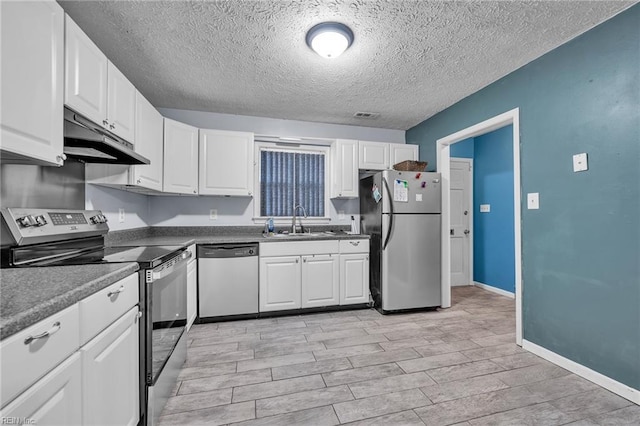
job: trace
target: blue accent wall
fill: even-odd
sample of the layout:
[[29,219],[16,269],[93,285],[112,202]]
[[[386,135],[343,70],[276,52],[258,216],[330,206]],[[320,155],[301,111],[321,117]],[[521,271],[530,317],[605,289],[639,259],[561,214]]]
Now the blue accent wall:
[[464,140],[463,140],[454,144],[450,145],[450,157],[467,158],[474,159],[474,138],[469,138]]
[[[474,241],[473,280],[510,292],[515,293],[514,205],[513,186],[513,126],[510,125],[484,135],[474,138],[474,213],[473,218]],[[490,204],[490,212],[480,214],[480,204]]]
[[[640,36],[640,5],[635,5],[624,12],[508,75],[407,131],[406,142],[420,145],[420,159],[428,162],[432,171],[436,163],[436,140],[517,107],[520,111],[521,184],[522,188],[523,323],[525,339],[640,391]],[[572,172],[572,154],[588,152],[589,171],[577,173]],[[540,210],[526,210],[526,195],[530,192],[540,192]]]

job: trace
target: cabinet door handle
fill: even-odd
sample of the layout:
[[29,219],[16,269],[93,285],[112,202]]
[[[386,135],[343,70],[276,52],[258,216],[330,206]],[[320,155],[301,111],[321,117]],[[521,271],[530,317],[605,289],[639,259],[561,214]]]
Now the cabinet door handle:
[[110,129],[114,129],[115,127],[115,125],[113,124],[111,124],[109,125]]
[[53,324],[52,328],[40,334],[34,336],[30,336],[28,337],[24,340],[24,344],[27,345],[36,340],[48,337],[54,334],[59,331],[61,327],[61,323],[58,321]]
[[113,296],[118,294],[124,291],[124,286],[119,286],[121,287],[117,290],[111,291],[107,293],[107,297],[110,298]]
[[103,120],[103,125],[106,126],[109,124],[107,120],[105,120],[107,119]]
[[296,259],[296,263],[299,263],[299,259]]

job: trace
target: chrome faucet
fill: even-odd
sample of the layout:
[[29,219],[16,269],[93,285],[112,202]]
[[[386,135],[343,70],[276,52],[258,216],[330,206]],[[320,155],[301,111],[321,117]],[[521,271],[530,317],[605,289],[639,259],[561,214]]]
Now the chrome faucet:
[[[306,209],[301,205],[299,204],[294,206],[292,220],[292,225],[291,234],[295,234],[297,233],[296,228],[297,228],[296,223],[296,212],[298,209],[302,209],[304,216],[304,218],[307,218],[307,214]],[[302,229],[302,225],[301,223],[301,227]]]

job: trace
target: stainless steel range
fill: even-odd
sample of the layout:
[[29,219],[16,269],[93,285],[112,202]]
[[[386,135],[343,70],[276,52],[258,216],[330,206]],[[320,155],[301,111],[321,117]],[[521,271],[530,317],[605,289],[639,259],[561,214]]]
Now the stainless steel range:
[[140,308],[142,315],[140,326],[140,389],[141,425],[151,425],[155,424],[170,394],[186,356],[186,266],[191,253],[181,246],[104,247],[104,236],[108,231],[107,218],[99,211],[23,208],[2,209],[2,238],[1,261],[2,267],[25,267],[134,262],[139,263]]

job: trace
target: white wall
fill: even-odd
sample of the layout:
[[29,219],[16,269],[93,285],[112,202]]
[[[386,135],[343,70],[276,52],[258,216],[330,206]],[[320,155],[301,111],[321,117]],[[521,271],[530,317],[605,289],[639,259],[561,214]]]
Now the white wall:
[[[254,201],[248,198],[202,196],[147,196],[88,184],[86,190],[86,207],[102,210],[109,220],[110,229],[115,230],[128,229],[147,226],[209,226],[232,225],[253,225]],[[201,128],[242,131],[249,131],[259,135],[295,137],[338,138],[400,143],[405,143],[405,131],[397,130],[308,122],[183,110],[159,108],[163,116]],[[331,200],[328,207],[331,224],[350,225],[350,216],[354,215],[358,224],[359,200]],[[118,208],[125,208],[125,223],[118,222]],[[209,220],[209,209],[217,209],[218,219],[214,221]],[[344,211],[345,219],[339,220],[338,211]]]
[[200,128],[236,131],[246,131],[265,136],[302,137],[329,138],[338,138],[397,143],[405,143],[405,131],[401,130],[386,129],[357,126],[341,125],[281,119],[213,113],[207,112],[161,108],[157,108],[163,116]]
[[[107,218],[110,230],[118,230],[135,228],[149,226],[151,223],[149,219],[149,197],[142,195],[116,189],[108,188],[90,184],[86,184],[85,193],[85,209],[92,209],[101,210]],[[125,209],[125,219],[123,223],[119,222],[119,208]]]

